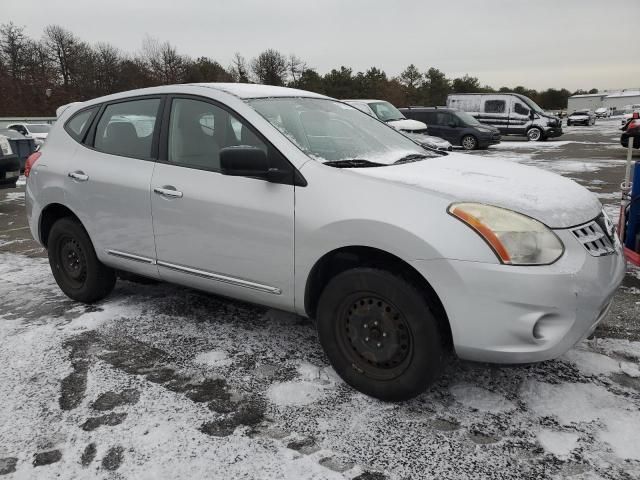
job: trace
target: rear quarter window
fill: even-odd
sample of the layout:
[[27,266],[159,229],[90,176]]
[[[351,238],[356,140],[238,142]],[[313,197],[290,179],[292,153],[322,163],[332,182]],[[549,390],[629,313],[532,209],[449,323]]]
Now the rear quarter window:
[[78,142],[82,142],[85,134],[90,124],[92,119],[98,110],[98,106],[81,111],[75,114],[66,122],[64,127],[68,134]]

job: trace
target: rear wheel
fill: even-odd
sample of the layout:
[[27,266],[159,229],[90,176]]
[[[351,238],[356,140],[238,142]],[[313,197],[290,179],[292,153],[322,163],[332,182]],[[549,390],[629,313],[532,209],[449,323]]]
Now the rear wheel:
[[47,244],[49,261],[54,277],[61,290],[71,299],[85,303],[92,303],[106,297],[112,290],[115,284],[116,278],[115,272],[103,264],[98,260],[90,238],[81,224],[77,221],[70,218],[62,218],[53,225],[50,231]]
[[531,127],[527,132],[527,136],[530,142],[531,141],[540,141],[542,138],[542,132],[539,128],[535,127]]
[[331,280],[322,293],[319,301],[317,319],[319,339],[334,369],[348,384],[365,394],[387,401],[397,401],[409,399],[423,392],[438,376],[442,368],[444,353],[437,322],[424,295],[412,284],[392,273],[372,268],[356,268],[339,274]]
[[471,135],[465,135],[461,140],[461,146],[466,150],[475,150],[478,146],[478,142],[475,136]]

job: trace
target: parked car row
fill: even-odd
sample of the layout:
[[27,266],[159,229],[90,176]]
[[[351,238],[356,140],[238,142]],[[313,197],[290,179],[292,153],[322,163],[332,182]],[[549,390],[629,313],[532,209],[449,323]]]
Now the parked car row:
[[586,109],[576,111],[569,115],[567,119],[567,126],[583,125],[586,126],[595,125],[596,119],[596,114],[590,110]]
[[37,147],[39,147],[43,145],[46,139],[51,128],[51,125],[47,124],[15,123],[14,124],[10,124],[7,128],[11,130],[15,130],[27,138],[32,138],[34,141]]
[[452,151],[452,144],[446,139],[431,135],[429,127],[423,122],[407,119],[397,108],[387,101],[359,99],[357,100],[344,100],[345,102],[366,113],[386,123],[396,129],[404,133],[418,143],[431,149],[442,151]]

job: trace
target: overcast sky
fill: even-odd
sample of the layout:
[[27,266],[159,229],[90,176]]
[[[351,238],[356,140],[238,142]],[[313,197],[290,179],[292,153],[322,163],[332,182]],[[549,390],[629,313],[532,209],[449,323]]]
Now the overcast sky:
[[2,0],[0,22],[10,21],[25,26],[29,35],[40,38],[44,25],[55,23],[68,28],[84,40],[91,42],[106,41],[127,52],[139,51],[144,35],[172,42],[182,54],[210,56],[227,66],[236,50],[249,59],[268,47],[297,54],[321,74],[345,64],[356,71],[375,66],[383,69],[391,76],[398,74],[411,62],[423,70],[434,65],[451,77],[467,73],[494,87],[522,85],[533,88],[564,87],[571,89],[640,87],[640,41],[638,35],[640,0],[321,0],[106,0]]

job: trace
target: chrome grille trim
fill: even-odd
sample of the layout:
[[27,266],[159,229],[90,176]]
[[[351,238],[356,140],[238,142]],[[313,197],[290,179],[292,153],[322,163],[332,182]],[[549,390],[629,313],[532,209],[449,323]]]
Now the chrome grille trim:
[[579,242],[580,242],[590,255],[597,257],[613,254],[615,253],[615,248],[612,241],[602,229],[598,222],[594,220],[584,225],[571,229],[573,234]]

